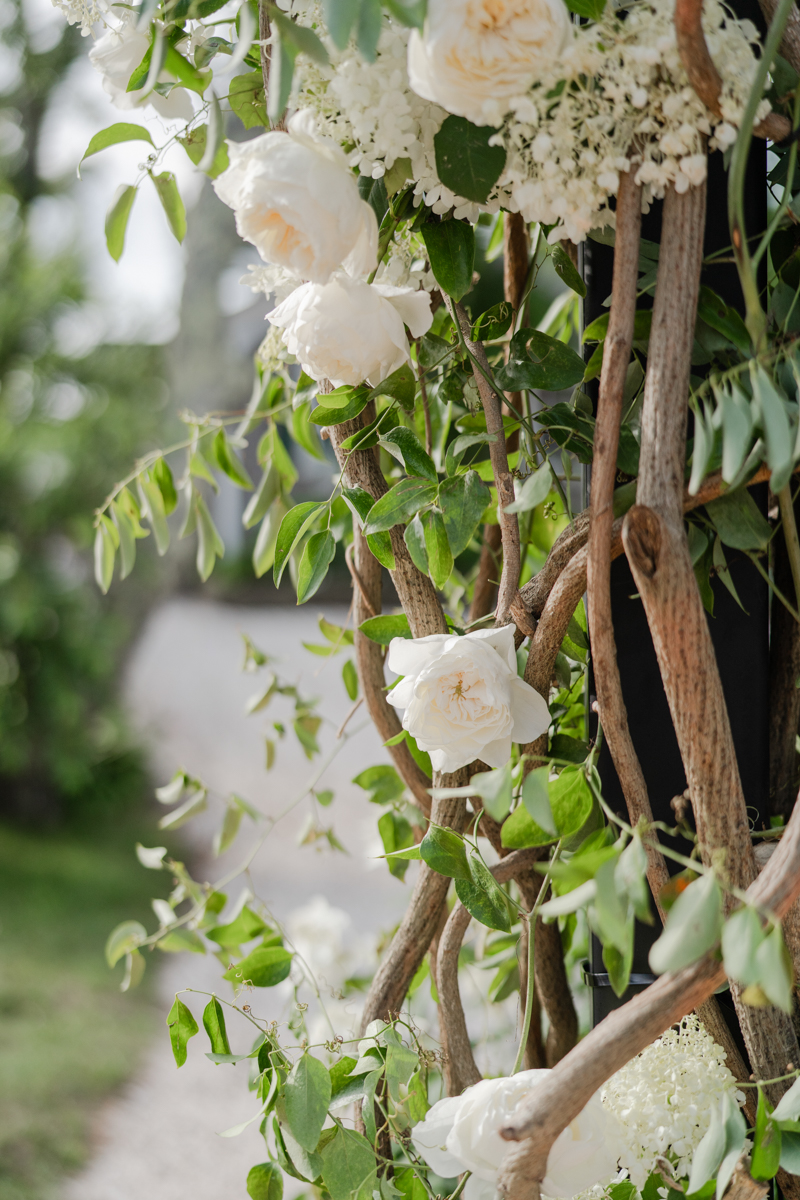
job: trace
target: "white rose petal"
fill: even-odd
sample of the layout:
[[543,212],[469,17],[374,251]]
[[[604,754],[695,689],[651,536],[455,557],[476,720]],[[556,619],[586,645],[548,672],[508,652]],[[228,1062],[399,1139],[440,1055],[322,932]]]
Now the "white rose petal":
[[452,113],[466,117],[477,124],[494,124],[513,98],[525,93],[541,72],[550,67],[564,48],[570,29],[568,12],[562,0],[430,0],[424,32],[412,31],[408,49],[408,71],[411,89],[425,99],[436,102]]
[[[127,21],[117,30],[110,29],[95,44],[89,52],[89,60],[102,76],[103,90],[109,95],[114,106],[123,110],[130,110],[150,103],[160,115],[168,119],[191,119],[194,111],[187,92],[182,87],[174,88],[166,98],[152,91],[144,95],[142,90],[126,91],[128,83],[133,72],[140,64],[150,44],[149,38],[143,33],[139,33],[132,22]],[[163,71],[159,78],[160,82],[172,81],[172,77]]]
[[359,197],[356,181],[339,146],[314,138],[308,113],[297,113],[290,123],[289,132],[272,131],[246,142],[229,142],[230,166],[213,182],[216,193],[235,213],[237,230],[241,237],[255,246],[264,260],[292,271],[298,278],[324,284],[342,266],[354,276],[374,270],[377,260],[377,222],[373,208]]
[[[499,1131],[515,1113],[521,1103],[550,1072],[543,1069],[525,1071],[509,1078],[484,1080],[467,1089],[461,1096],[440,1101],[431,1108],[424,1121],[414,1127],[412,1138],[421,1155],[437,1172],[452,1177],[468,1169],[479,1184],[469,1192],[477,1200],[493,1194],[498,1172],[508,1148]],[[617,1172],[619,1131],[616,1120],[607,1114],[597,1094],[559,1136],[549,1154],[546,1175],[542,1183],[542,1194],[549,1197],[571,1197],[609,1179]]]
[[355,280],[343,272],[336,272],[326,284],[309,283],[300,287],[267,316],[274,326],[282,328],[284,344],[314,380],[329,379],[334,385],[368,383],[374,387],[411,359],[404,323],[408,323],[413,335],[420,336],[429,329],[432,319],[428,293]]
[[550,723],[549,708],[541,695],[517,676],[513,626],[478,631],[462,636],[433,635],[415,640],[394,638],[389,646],[388,667],[405,678],[386,695],[390,704],[404,710],[402,725],[430,755],[434,770],[452,772],[478,758],[491,767],[503,767],[510,757],[512,741],[527,743],[543,733]]

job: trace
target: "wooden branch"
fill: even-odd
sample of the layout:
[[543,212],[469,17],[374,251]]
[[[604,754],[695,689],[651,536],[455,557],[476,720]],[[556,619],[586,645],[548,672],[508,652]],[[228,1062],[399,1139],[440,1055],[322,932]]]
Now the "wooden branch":
[[[267,43],[271,35],[271,27],[267,0],[259,0],[258,8],[259,12],[259,29],[261,69],[266,100],[268,103],[269,93],[270,65],[270,55],[271,47]],[[278,120],[270,123],[270,130],[286,131],[285,112]]]
[[516,315],[519,310],[523,300],[529,267],[529,244],[526,222],[520,213],[505,212],[504,217],[504,258],[503,262],[504,272],[504,297],[511,305]]
[[[409,904],[398,929],[373,979],[366,998],[361,1025],[362,1034],[372,1020],[379,1019],[388,1020],[400,1011],[410,984],[438,930],[446,902],[450,879],[432,870],[425,862],[421,862]],[[467,820],[466,803],[462,798],[433,801],[431,816],[432,822],[462,832]],[[459,772],[448,774],[434,773],[433,785],[438,788],[462,787],[469,783],[470,768],[462,768]]]
[[[702,16],[703,0],[676,0],[674,20],[678,50],[691,85],[704,105],[715,117],[720,118],[722,114],[719,100],[722,89],[722,81],[709,52],[702,26]],[[755,136],[781,142],[791,133],[791,123],[787,118],[774,111],[752,129]]]
[[[770,814],[785,816],[790,812],[798,784],[798,760],[796,741],[800,719],[800,690],[795,686],[800,673],[800,626],[784,605],[776,600],[772,603],[770,637],[769,708]],[[772,541],[775,586],[786,596],[791,594],[793,583],[783,530],[779,528]]]
[[[705,224],[705,188],[692,188],[680,197],[671,187],[665,197],[659,270],[649,345],[642,420],[642,436],[636,506],[625,517],[622,539],[649,625],[689,787],[701,854],[706,865],[723,857],[725,873],[732,884],[745,889],[757,875],[746,807],[729,720],[710,633],[683,529],[683,487],[690,364]],[[763,1079],[784,1075],[786,1062],[800,1058],[800,1052],[790,1017],[776,1009],[755,1009],[742,1002],[739,985],[731,981],[731,992],[754,1071]],[[773,1105],[785,1088],[777,1084],[766,1090]]]
[[[486,419],[487,432],[495,435],[495,440],[489,443],[489,452],[497,493],[497,511],[503,550],[503,564],[496,611],[496,623],[501,626],[509,620],[509,610],[517,594],[520,574],[520,540],[519,527],[516,513],[509,514],[504,510],[515,500],[513,479],[510,472],[500,400],[479,367],[473,363],[473,373]],[[470,352],[487,374],[491,372],[482,343],[472,341],[470,320],[462,306],[457,304],[450,309],[458,322],[463,338]]]
[[763,1200],[769,1190],[769,1183],[754,1180],[750,1173],[750,1156],[743,1152],[736,1165],[732,1179],[724,1194],[724,1200]]
[[[507,1140],[520,1142],[506,1154],[498,1182],[499,1192],[509,1200],[539,1200],[541,1182],[546,1172],[548,1154],[554,1142],[606,1080],[670,1026],[696,1007],[724,981],[724,971],[713,952],[680,972],[665,974],[646,990],[609,1015],[579,1043],[537,1087],[500,1133]],[[786,831],[768,867],[750,887],[748,897],[753,903],[762,904],[782,916],[800,894],[800,803],[796,805]]]
[[[436,967],[436,975],[439,998],[440,1036],[445,1055],[444,1072],[447,1096],[455,1096],[482,1078],[474,1059],[461,1000],[458,973],[458,959],[462,943],[471,919],[469,911],[458,900],[449,917],[440,941]],[[539,847],[512,852],[490,869],[498,883],[505,883],[530,870],[531,866],[544,855]]]
[[[549,1025],[545,1046],[546,1066],[553,1067],[572,1049],[578,1040],[578,1018],[566,971],[560,931],[557,922],[547,923],[538,916],[534,933],[534,969],[536,992],[548,1017]],[[532,911],[544,879],[538,872],[530,871],[518,878],[517,882],[528,910]]]
[[[616,465],[626,377],[631,354],[636,306],[641,217],[641,186],[635,182],[634,166],[619,178],[611,306],[601,374],[591,477],[591,516],[587,568],[589,633],[600,720],[624,795],[631,825],[636,826],[641,818],[652,825],[653,816],[645,780],[630,733],[618,666],[611,605],[611,548]],[[655,835],[647,840],[648,878],[655,901],[670,877],[663,856],[653,844]]]
[[500,576],[501,534],[500,526],[495,524],[485,524],[483,531],[483,540],[469,617],[470,624],[488,615],[495,606],[497,589],[495,581]]
[[[779,50],[784,59],[800,74],[800,11],[795,4],[790,11]],[[768,24],[772,21],[778,6],[778,0],[759,0],[760,7]]]
[[[396,566],[390,573],[414,638],[448,631],[444,614],[431,580],[417,569],[413,562],[403,539],[403,526],[395,526],[390,532]],[[359,418],[329,428],[331,441],[347,486],[363,487],[376,501],[389,490],[372,449],[349,452],[341,450],[341,441],[362,429],[365,417],[363,412]]]

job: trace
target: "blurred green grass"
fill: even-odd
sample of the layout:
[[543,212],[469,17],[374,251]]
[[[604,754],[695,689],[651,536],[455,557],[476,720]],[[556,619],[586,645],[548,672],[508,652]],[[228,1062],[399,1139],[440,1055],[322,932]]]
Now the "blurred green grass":
[[0,1197],[4,1200],[50,1200],[64,1174],[78,1168],[89,1154],[92,1117],[104,1098],[134,1073],[142,1049],[164,1020],[153,1002],[150,972],[137,992],[120,994],[121,964],[111,973],[102,955],[106,937],[115,924],[127,917],[153,921],[149,902],[163,877],[142,868],[132,850],[139,830],[128,820],[94,835],[35,831],[0,824]]

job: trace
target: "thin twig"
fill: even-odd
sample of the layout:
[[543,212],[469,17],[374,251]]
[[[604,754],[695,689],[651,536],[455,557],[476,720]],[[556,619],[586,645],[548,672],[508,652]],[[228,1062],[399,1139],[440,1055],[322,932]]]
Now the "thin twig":
[[354,542],[347,546],[345,553],[345,560],[353,581],[359,591],[361,598],[371,617],[373,617],[377,615],[371,601],[363,580],[353,560],[354,548]]
[[782,488],[778,494],[779,507],[783,524],[783,533],[794,586],[797,610],[800,610],[800,542],[795,518],[791,487],[791,481]]
[[527,986],[525,1007],[519,1045],[512,1073],[517,1074],[522,1066],[530,1029],[535,988],[535,929],[538,913],[546,896],[551,878],[552,868],[560,857],[561,845],[560,840],[554,850],[547,872],[532,909],[527,918],[528,932]]

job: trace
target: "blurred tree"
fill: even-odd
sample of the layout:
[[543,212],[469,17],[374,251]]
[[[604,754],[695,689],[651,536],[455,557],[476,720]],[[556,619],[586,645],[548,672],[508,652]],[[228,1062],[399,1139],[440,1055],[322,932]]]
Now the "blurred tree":
[[167,394],[160,347],[104,344],[81,357],[71,357],[59,343],[58,328],[84,297],[80,265],[73,252],[43,259],[30,230],[36,201],[65,189],[40,179],[36,166],[40,130],[53,90],[82,46],[77,30],[65,27],[55,46],[37,53],[19,6],[6,9],[5,44],[19,61],[16,81],[0,103],[0,127],[13,134],[0,140],[0,814],[26,820],[77,818],[124,804],[140,793],[143,777],[138,753],[130,747],[114,699],[114,685],[123,650],[153,574],[113,600],[101,601],[91,576],[92,512],[114,481],[128,471],[136,455],[156,442],[163,428]]

